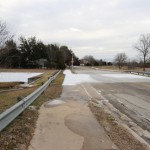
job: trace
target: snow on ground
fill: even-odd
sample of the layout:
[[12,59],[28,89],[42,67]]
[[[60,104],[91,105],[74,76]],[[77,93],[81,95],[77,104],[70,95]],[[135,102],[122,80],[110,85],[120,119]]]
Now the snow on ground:
[[75,85],[85,82],[98,82],[96,80],[92,79],[89,75],[83,74],[73,74],[70,70],[66,70],[64,71],[65,77],[63,84],[64,85]]
[[107,77],[120,78],[128,78],[141,79],[147,79],[147,77],[137,75],[127,74],[103,74],[101,75]]
[[22,72],[17,73],[19,72],[0,72],[0,82],[28,82],[28,78],[29,78],[41,75],[42,74],[44,73],[33,73],[27,72],[29,73],[25,72],[24,73]]

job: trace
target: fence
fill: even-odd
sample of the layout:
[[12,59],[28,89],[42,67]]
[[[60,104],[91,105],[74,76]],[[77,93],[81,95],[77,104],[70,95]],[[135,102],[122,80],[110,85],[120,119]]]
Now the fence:
[[138,71],[128,71],[132,74],[141,75],[145,76],[150,77],[150,72],[146,72]]

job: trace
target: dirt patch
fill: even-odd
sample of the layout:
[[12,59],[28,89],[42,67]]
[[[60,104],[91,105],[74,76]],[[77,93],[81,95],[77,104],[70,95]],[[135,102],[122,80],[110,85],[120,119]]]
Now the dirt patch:
[[20,85],[19,84],[18,82],[1,82],[0,85],[0,90],[3,90],[11,88],[16,88]]
[[99,123],[103,126],[108,135],[111,139],[118,147],[121,150],[149,150],[147,146],[146,145],[141,143],[137,140],[134,137],[128,130],[115,120],[115,119],[110,113],[106,112],[104,108],[103,107],[99,107],[96,103],[91,102],[89,105],[89,106],[91,109],[91,110],[97,119]]
[[61,73],[57,78],[46,90],[39,98],[32,103],[33,104],[31,105],[35,107],[31,107],[28,108],[20,115],[6,128],[0,133],[0,146],[1,150],[27,150],[29,144],[34,132],[35,124],[36,126],[36,121],[38,117],[38,110],[43,103],[51,99],[53,99],[59,97],[62,91],[62,84],[64,77],[63,73],[62,75]]

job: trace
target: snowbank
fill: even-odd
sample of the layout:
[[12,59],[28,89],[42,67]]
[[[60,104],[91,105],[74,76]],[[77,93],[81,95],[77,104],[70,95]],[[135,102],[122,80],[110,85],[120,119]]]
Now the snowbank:
[[66,70],[64,71],[65,77],[63,84],[64,85],[75,85],[85,82],[98,82],[96,80],[92,79],[89,75],[83,74],[73,74],[70,70]]

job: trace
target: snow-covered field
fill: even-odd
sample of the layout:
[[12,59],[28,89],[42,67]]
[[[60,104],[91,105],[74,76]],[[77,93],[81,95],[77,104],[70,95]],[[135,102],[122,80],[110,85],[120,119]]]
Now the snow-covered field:
[[29,73],[25,72],[24,73],[22,72],[0,72],[0,82],[28,82],[28,78],[29,78],[41,75],[42,74],[44,73],[33,73],[27,72]]
[[92,79],[89,75],[83,74],[73,74],[70,70],[66,70],[64,71],[65,77],[65,81],[64,79],[63,85],[75,85],[85,82],[98,82],[96,80]]

